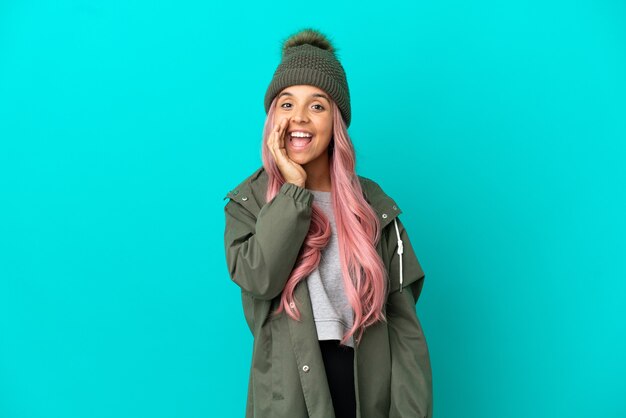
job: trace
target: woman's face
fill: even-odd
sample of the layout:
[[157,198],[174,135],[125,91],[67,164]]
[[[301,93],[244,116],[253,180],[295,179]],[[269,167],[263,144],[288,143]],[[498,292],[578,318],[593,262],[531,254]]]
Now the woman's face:
[[[285,148],[290,159],[302,166],[319,159],[328,159],[327,149],[332,137],[333,127],[333,117],[330,104],[330,96],[324,91],[314,86],[308,85],[295,85],[284,88],[277,96],[277,102],[274,117],[274,124],[278,124],[284,117],[289,119],[285,134]],[[292,132],[304,132],[313,136],[309,138],[297,137]]]

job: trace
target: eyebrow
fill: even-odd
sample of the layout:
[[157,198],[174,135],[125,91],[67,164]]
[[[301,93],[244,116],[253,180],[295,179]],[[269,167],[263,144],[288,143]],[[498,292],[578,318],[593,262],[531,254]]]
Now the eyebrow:
[[[330,99],[324,94],[318,93],[313,93],[309,96],[312,97],[318,97],[325,98],[330,104]],[[279,98],[286,95],[289,96],[293,96],[293,94],[289,92],[283,92],[277,97]]]

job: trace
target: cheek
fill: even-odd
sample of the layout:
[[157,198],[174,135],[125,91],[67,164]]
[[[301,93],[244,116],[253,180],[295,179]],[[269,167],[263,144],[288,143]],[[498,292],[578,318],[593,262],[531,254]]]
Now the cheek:
[[324,133],[323,145],[324,143],[324,148],[328,147],[330,143],[332,140],[332,133],[331,131]]
[[333,127],[332,118],[325,118],[323,119],[318,121],[318,127],[320,128],[317,130],[327,136],[332,135]]
[[331,124],[326,130],[325,133],[328,140],[329,141],[330,141],[333,135],[333,128]]

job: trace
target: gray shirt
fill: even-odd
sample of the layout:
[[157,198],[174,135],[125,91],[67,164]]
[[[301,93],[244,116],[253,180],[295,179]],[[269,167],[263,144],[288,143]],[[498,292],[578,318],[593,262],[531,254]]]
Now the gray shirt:
[[[331,198],[331,192],[309,190],[314,196],[314,203],[328,216],[331,226],[332,233],[328,246],[321,251],[321,258],[318,268],[311,273],[306,280],[310,295],[315,323],[319,340],[341,339],[353,324],[354,318],[353,310],[347,298],[343,282],[339,257],[339,252],[335,221]],[[354,340],[352,335],[346,345],[354,347]]]

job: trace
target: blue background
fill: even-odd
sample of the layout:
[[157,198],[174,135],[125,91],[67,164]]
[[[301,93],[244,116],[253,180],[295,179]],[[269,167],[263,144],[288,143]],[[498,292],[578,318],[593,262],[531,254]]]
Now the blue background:
[[353,120],[349,131],[357,150],[357,172],[375,180],[396,200],[427,278],[417,309],[429,343],[434,376],[435,417],[626,417],[625,233],[626,81],[626,4],[616,0],[553,1],[236,3],[161,1],[3,1],[0,6],[0,417],[236,417],[244,415],[252,338],[244,322],[238,287],[230,281],[225,263],[223,240],[225,194],[259,166],[264,92],[279,61],[280,42],[294,31],[310,25],[327,34],[336,45],[350,84]]

